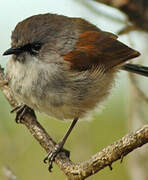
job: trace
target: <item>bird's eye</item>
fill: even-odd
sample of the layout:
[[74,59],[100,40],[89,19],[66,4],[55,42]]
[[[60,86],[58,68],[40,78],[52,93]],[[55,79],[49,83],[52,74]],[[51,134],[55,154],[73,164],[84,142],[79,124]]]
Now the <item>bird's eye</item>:
[[41,48],[41,44],[39,43],[35,43],[37,44],[32,44],[30,49],[30,53],[35,54],[37,54]]
[[41,49],[41,45],[43,44],[39,43],[34,43],[30,44],[30,43],[23,46],[21,46],[18,48],[19,52],[28,52],[32,55],[34,55],[38,54],[39,50]]

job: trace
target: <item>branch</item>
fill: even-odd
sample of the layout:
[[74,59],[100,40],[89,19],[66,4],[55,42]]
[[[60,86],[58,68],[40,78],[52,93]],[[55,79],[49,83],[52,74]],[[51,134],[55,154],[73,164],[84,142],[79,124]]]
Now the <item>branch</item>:
[[[83,180],[92,175],[96,173],[107,166],[111,167],[112,163],[120,159],[122,160],[125,155],[126,155],[135,149],[147,143],[148,143],[148,125],[145,125],[140,129],[133,133],[129,134],[128,134],[121,139],[99,152],[94,155],[88,160],[84,162],[78,164],[74,164],[68,157],[67,158],[64,152],[59,153],[55,160],[55,162],[63,172],[67,175],[68,179],[69,180]],[[21,121],[28,129],[30,132],[39,143],[41,146],[47,152],[51,151],[55,146],[56,143],[53,140],[48,134],[42,126],[37,121],[35,117],[28,113],[29,114],[26,114],[23,121]],[[3,72],[1,68],[0,69],[0,84],[4,84],[4,86],[0,88],[3,93],[11,105],[12,106],[16,106],[17,104],[16,100],[13,97],[13,95],[11,89],[4,83],[5,81]]]
[[8,180],[17,180],[17,177],[16,176],[8,166],[4,166],[3,168],[3,172],[5,176],[6,176]]
[[[144,31],[147,31],[148,33],[148,4],[147,0],[95,0],[95,1],[106,4],[107,5],[118,9],[127,15],[129,19],[133,24],[134,26],[132,27],[137,27],[137,29],[139,28]],[[132,28],[131,30],[133,30]]]

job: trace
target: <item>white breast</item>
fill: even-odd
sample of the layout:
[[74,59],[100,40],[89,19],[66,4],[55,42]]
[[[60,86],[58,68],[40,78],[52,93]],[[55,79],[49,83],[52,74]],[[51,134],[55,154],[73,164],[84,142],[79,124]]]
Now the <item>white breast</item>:
[[31,57],[31,59],[28,58],[27,62],[21,63],[12,59],[9,62],[6,69],[6,75],[9,81],[10,86],[12,89],[18,101],[26,104],[35,110],[46,113],[48,115],[61,120],[68,119],[72,119],[76,117],[84,117],[85,114],[91,110],[106,98],[109,93],[113,80],[114,72],[108,74],[103,72],[103,68],[92,71],[78,72],[72,72],[67,69],[64,64],[58,63],[44,63],[39,61],[35,58]]

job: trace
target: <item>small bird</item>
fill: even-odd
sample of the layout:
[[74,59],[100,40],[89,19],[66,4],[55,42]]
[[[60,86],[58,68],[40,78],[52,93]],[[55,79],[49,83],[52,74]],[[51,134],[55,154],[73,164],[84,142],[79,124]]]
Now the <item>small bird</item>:
[[130,64],[126,64],[126,61],[139,56],[139,52],[129,47],[117,40],[117,36],[111,33],[103,31],[94,25],[81,18],[72,18],[61,15],[53,14],[47,13],[49,14],[41,14],[30,17],[17,24],[11,36],[11,48],[5,51],[3,55],[12,55],[6,67],[6,77],[15,97],[21,105],[19,108],[16,108],[18,113],[16,117],[16,121],[21,121],[20,112],[24,112],[24,108],[30,108],[37,111],[42,112],[54,118],[61,120],[73,120],[71,125],[68,131],[64,137],[56,146],[55,150],[49,153],[45,160],[50,160],[49,171],[52,167],[52,163],[55,159],[56,155],[61,151],[67,139],[78,119],[83,118],[99,104],[103,102],[108,96],[113,85],[117,73],[120,69],[145,75],[148,76],[148,70],[143,68],[144,67]]

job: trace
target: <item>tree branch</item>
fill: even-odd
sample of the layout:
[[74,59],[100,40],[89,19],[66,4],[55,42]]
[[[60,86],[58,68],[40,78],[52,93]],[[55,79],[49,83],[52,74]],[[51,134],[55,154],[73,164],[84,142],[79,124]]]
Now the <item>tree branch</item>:
[[146,0],[94,0],[102,3],[103,3],[107,5],[118,9],[127,15],[130,21],[133,23],[134,27],[140,28],[141,30],[146,31],[148,32],[148,1]]
[[[148,143],[148,125],[145,125],[140,129],[135,132],[128,134],[116,142],[99,152],[94,155],[88,160],[84,162],[78,164],[74,164],[68,157],[67,158],[64,152],[59,153],[57,157],[56,158],[55,162],[63,172],[67,175],[68,179],[69,180],[82,180],[96,173],[108,165],[111,169],[111,164],[115,161],[120,160],[118,159],[123,159],[123,157],[135,149],[147,143]],[[29,114],[25,114],[24,120],[20,122],[25,125],[33,136],[38,141],[42,148],[44,148],[46,152],[50,151],[54,148],[56,143],[53,140],[48,134],[42,126],[37,121],[35,117],[28,113]],[[16,100],[14,99],[13,94],[10,88],[3,82],[6,82],[4,78],[4,76],[2,68],[0,68],[0,84],[4,84],[0,88],[3,93],[9,102],[11,106],[16,106],[17,104]]]
[[8,166],[4,166],[3,168],[3,172],[5,176],[6,176],[8,180],[17,180],[17,177],[16,176]]

